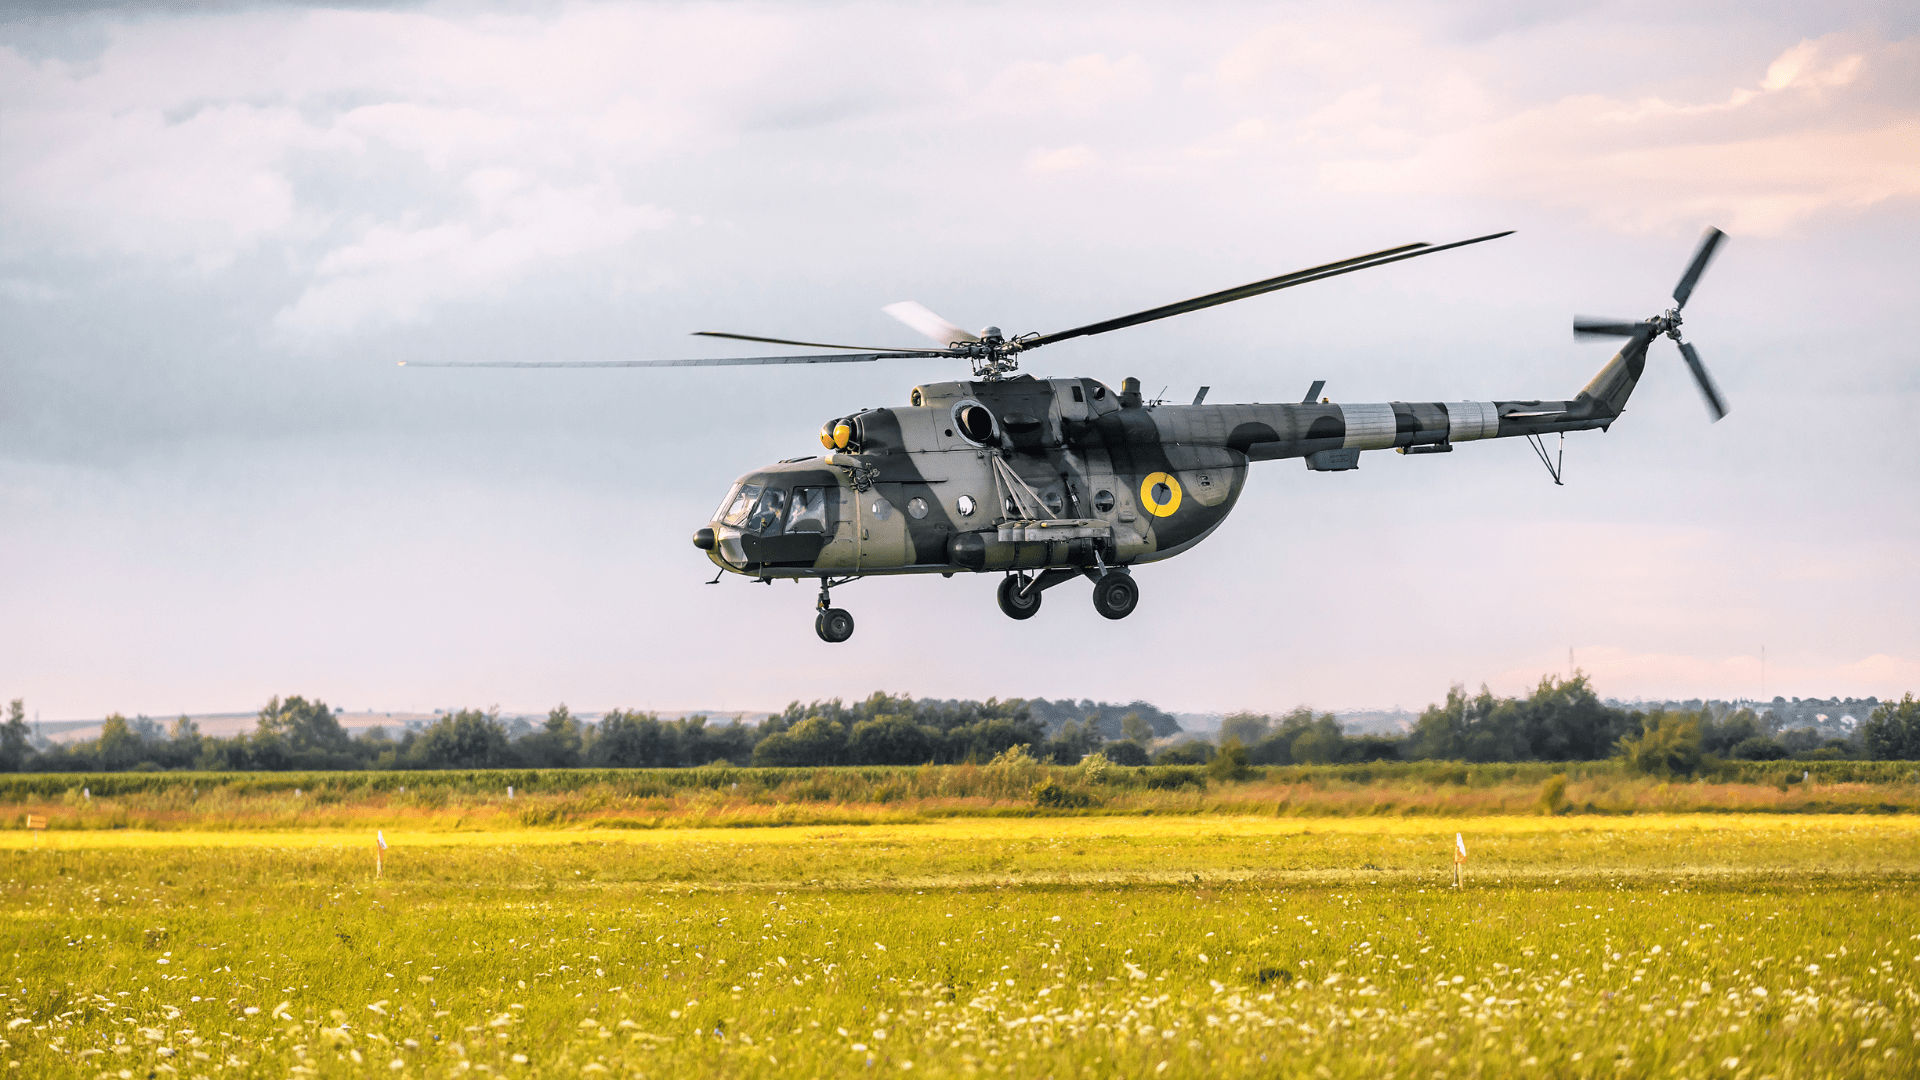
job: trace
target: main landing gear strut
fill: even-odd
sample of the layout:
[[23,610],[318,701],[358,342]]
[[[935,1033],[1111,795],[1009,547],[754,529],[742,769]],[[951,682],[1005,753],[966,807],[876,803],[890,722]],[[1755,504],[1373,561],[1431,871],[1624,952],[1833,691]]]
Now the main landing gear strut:
[[[1029,619],[1039,611],[1044,590],[1079,576],[1080,570],[1050,569],[1037,574],[1009,573],[998,588],[997,601],[1003,613],[1017,620]],[[1139,599],[1139,587],[1127,571],[1102,567],[1101,571],[1087,571],[1086,576],[1094,578],[1093,600],[1096,610],[1105,618],[1118,620],[1132,613]]]
[[830,643],[841,643],[847,641],[854,633],[854,619],[847,610],[831,607],[829,590],[831,583],[823,578],[817,603],[816,632],[823,641]]

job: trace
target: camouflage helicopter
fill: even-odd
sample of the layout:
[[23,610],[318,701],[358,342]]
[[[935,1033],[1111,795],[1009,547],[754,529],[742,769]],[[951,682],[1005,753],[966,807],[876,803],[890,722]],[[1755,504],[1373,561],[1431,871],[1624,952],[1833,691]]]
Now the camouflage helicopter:
[[1541,437],[1609,426],[1620,416],[1643,371],[1648,346],[1663,333],[1676,342],[1716,422],[1728,409],[1693,347],[1680,338],[1681,311],[1725,234],[1709,228],[1672,295],[1673,307],[1642,321],[1576,318],[1576,335],[1625,337],[1626,343],[1573,399],[1344,404],[1323,397],[1317,380],[1298,404],[1207,404],[1207,386],[1185,405],[1143,400],[1138,379],[1124,378],[1117,392],[1092,378],[1041,378],[1015,373],[1024,354],[1048,344],[1096,335],[1324,279],[1504,237],[1509,231],[1441,245],[1415,243],[1334,262],[1057,333],[1007,336],[993,325],[971,334],[910,300],[883,310],[938,343],[936,348],[873,348],[708,331],[701,336],[842,352],[675,360],[429,363],[420,367],[639,367],[838,363],[937,357],[969,360],[974,378],[916,385],[905,406],[863,410],[826,421],[818,434],[824,452],[767,465],[740,476],[693,541],[721,571],[761,580],[817,580],[816,632],[825,642],[845,642],[855,630],[852,614],[831,604],[830,589],[864,577],[910,574],[1001,573],[998,606],[1014,620],[1034,617],[1046,590],[1082,576],[1092,579],[1093,606],[1106,619],[1126,618],[1140,599],[1132,568],[1182,554],[1219,528],[1241,495],[1251,462],[1298,458],[1313,472],[1356,470],[1362,451],[1392,449],[1402,454],[1447,454],[1458,442],[1527,437],[1557,483],[1561,473]]

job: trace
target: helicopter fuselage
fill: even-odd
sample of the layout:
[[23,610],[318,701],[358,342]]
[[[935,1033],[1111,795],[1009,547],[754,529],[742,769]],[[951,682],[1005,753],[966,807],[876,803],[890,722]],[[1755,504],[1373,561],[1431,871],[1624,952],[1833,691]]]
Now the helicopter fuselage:
[[1410,454],[1449,452],[1457,442],[1606,427],[1617,417],[1640,374],[1649,335],[1637,335],[1574,400],[1506,401],[1177,405],[1142,402],[1131,378],[1118,393],[1092,378],[1017,378],[930,383],[914,388],[907,406],[864,410],[830,422],[822,431],[828,453],[759,468],[739,478],[696,541],[722,570],[757,578],[843,578],[910,573],[1023,572],[1090,576],[1178,555],[1208,537],[1230,513],[1244,489],[1251,462],[1301,457],[1312,471],[1357,469],[1361,451],[1391,449]]

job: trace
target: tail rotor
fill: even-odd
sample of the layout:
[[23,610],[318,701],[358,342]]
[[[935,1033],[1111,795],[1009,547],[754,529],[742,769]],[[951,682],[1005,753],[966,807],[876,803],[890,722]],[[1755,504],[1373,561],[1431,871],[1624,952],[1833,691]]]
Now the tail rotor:
[[1651,319],[1639,321],[1583,316],[1575,317],[1574,330],[1577,338],[1611,336],[1632,337],[1644,334],[1648,339],[1663,334],[1675,342],[1701,393],[1713,422],[1722,419],[1729,411],[1724,399],[1693,346],[1682,339],[1680,332],[1682,310],[1725,236],[1719,229],[1709,227],[1699,243],[1692,259],[1672,293],[1674,307]]

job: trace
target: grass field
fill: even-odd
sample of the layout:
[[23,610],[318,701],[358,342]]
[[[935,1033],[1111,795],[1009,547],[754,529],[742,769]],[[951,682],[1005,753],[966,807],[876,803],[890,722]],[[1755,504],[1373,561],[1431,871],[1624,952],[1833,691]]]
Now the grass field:
[[[958,816],[1027,815],[1274,815],[1308,818],[1387,816],[1453,819],[1535,813],[1612,816],[1709,812],[1803,814],[1920,812],[1920,764],[1912,762],[1714,762],[1700,777],[1677,781],[1633,774],[1621,762],[1466,764],[1454,762],[1393,762],[1364,765],[1268,767],[1228,781],[1197,767],[1146,768],[1020,765],[823,768],[733,768],[601,770],[456,770],[428,772],[0,774],[0,827],[20,829],[27,813],[48,817],[54,832],[112,830],[268,831],[393,828],[411,832],[512,830],[521,828],[640,829],[930,822]],[[1056,806],[1037,807],[1033,789],[1046,781],[1069,797]]]
[[[1920,1010],[1920,816],[1738,815],[1298,818],[1260,817],[955,818],[922,824],[766,829],[395,831],[378,880],[363,832],[92,831],[0,837],[9,968],[0,1005],[8,1076],[706,1076],[870,1074],[1175,1077],[1224,1075],[1718,1077],[1913,1076]],[[1450,888],[1454,830],[1470,845],[1465,889]]]

